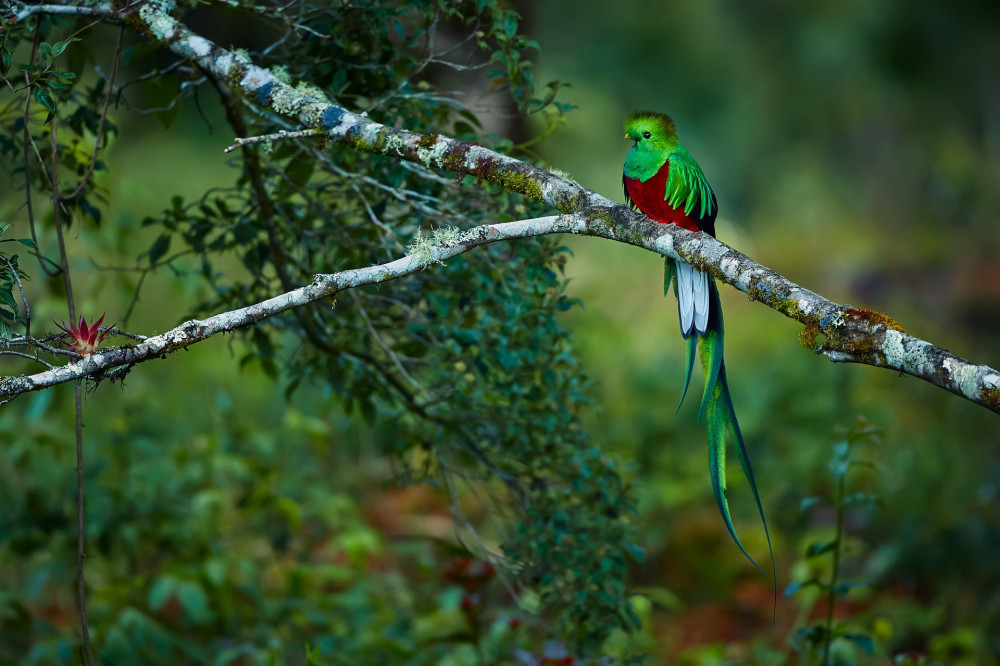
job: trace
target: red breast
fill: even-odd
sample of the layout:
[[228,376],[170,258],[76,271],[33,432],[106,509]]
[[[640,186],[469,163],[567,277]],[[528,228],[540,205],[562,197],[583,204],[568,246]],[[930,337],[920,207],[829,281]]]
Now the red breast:
[[656,222],[674,224],[691,231],[699,232],[699,226],[693,217],[685,214],[683,208],[679,209],[672,208],[665,199],[666,185],[669,173],[669,160],[652,177],[644,182],[636,178],[624,178],[625,186],[632,201],[641,211]]

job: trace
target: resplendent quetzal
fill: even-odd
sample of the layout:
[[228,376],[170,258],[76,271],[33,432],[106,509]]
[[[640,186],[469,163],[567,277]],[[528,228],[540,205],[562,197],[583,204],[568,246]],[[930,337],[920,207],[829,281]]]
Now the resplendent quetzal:
[[[751,489],[763,524],[774,571],[773,553],[764,513],[748,455],[735,414],[727,382],[723,356],[723,319],[719,294],[714,278],[684,262],[667,258],[665,266],[665,294],[673,280],[679,311],[681,332],[688,345],[688,362],[681,403],[686,396],[698,346],[705,377],[705,386],[698,419],[706,419],[710,476],[716,500],[727,529],[740,550],[759,570],[764,571],[747,552],[740,541],[733,525],[726,496],[726,458],[728,446],[733,445]],[[678,140],[674,124],[669,116],[655,112],[638,112],[629,116],[624,123],[625,138],[635,142],[625,159],[623,179],[626,202],[658,223],[675,224],[691,231],[708,233],[714,237],[717,212],[716,197],[699,165]]]

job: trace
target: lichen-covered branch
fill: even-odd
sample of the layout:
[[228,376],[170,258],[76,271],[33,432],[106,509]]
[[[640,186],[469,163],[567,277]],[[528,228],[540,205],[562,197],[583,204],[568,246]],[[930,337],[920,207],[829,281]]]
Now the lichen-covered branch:
[[390,263],[316,276],[311,284],[243,308],[184,323],[171,330],[133,345],[103,350],[72,363],[29,376],[0,377],[0,396],[8,398],[85,377],[104,378],[111,370],[162,357],[218,334],[241,328],[301,306],[335,296],[340,291],[400,278],[488,243],[558,233],[570,233],[600,237],[639,246],[666,256],[684,256],[760,300],[770,301],[776,309],[806,324],[806,332],[827,337],[816,349],[837,362],[849,361],[894,368],[928,381],[1000,413],[1000,373],[986,366],[977,366],[927,342],[905,334],[883,314],[843,307],[800,287],[713,238],[652,223],[640,215],[626,224],[608,224],[604,218],[580,213],[477,226],[467,231],[438,230],[432,238],[419,237],[408,255]]
[[[186,324],[134,346],[99,353],[69,365],[29,377],[0,378],[0,396],[11,396],[87,375],[100,377],[107,369],[133,364],[183,347],[218,333],[250,324],[348,288],[401,277],[432,262],[445,259],[487,242],[548,233],[580,233],[624,242],[687,261],[805,326],[801,342],[836,362],[852,362],[890,368],[918,377],[1000,413],[1000,372],[987,366],[972,364],[932,344],[909,335],[885,314],[837,304],[801,287],[711,237],[652,222],[605,197],[534,166],[476,145],[440,135],[424,135],[384,125],[340,107],[309,86],[291,87],[245,57],[225,49],[197,35],[169,14],[170,2],[152,1],[113,9],[111,5],[90,6],[86,13],[136,28],[242,93],[249,101],[356,150],[401,159],[495,185],[546,203],[565,215],[478,227],[462,234],[452,243],[425,243],[421,251],[388,264],[317,277],[312,284],[249,307]],[[37,13],[68,13],[70,5],[31,6],[0,0],[0,12],[14,19]]]
[[205,319],[188,321],[160,335],[149,337],[137,344],[105,349],[68,364],[31,375],[0,378],[0,398],[8,398],[86,377],[104,379],[112,369],[130,366],[156,358],[160,358],[218,334],[235,330],[299,307],[336,296],[339,292],[361,286],[381,283],[411,274],[488,243],[554,233],[587,233],[588,222],[580,216],[551,216],[540,218],[479,226],[464,232],[438,230],[433,238],[418,238],[407,256],[388,263],[343,271],[335,274],[319,275],[308,285],[249,306],[211,316]]
[[15,2],[5,2],[1,5],[4,9],[5,18],[15,21],[21,21],[33,15],[58,15],[99,17],[103,19],[108,19],[114,17],[114,11],[111,3],[103,3],[92,5],[65,3],[41,4],[27,4]]

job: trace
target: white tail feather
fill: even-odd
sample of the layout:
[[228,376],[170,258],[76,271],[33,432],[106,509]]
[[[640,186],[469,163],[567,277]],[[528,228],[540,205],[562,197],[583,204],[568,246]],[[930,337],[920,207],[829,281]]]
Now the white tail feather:
[[690,335],[693,327],[699,334],[704,334],[707,328],[710,304],[707,274],[697,271],[687,263],[676,261],[677,268],[678,304],[681,331],[684,336]]
[[689,335],[693,326],[694,312],[693,286],[694,270],[691,266],[683,262],[677,261],[677,270],[678,304],[681,333],[685,336]]
[[706,333],[710,306],[708,282],[708,274],[696,270],[694,273],[695,279],[693,280],[694,294],[693,300],[694,304],[694,327],[700,335]]

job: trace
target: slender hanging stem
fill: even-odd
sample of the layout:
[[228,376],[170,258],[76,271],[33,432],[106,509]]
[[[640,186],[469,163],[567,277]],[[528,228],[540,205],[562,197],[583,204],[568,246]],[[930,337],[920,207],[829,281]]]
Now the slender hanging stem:
[[75,306],[69,269],[69,264],[61,221],[61,200],[58,187],[58,151],[57,128],[57,118],[53,114],[50,124],[51,131],[52,171],[51,180],[52,186],[53,216],[53,223],[56,231],[59,249],[61,270],[65,287],[70,323],[75,323]]
[[84,469],[82,427],[82,382],[78,379],[75,383],[75,426],[77,461],[77,596],[83,643],[83,652],[87,666],[92,666],[94,662],[90,640],[86,609],[86,599],[84,571]]
[[[31,93],[32,81],[29,73],[25,71],[26,94],[23,115],[23,166],[25,181],[25,205],[31,237],[34,245],[33,251],[39,262],[41,268],[48,276],[52,277],[58,274],[58,270],[51,269],[46,265],[47,261],[55,266],[55,263],[43,256],[40,251],[36,229],[31,196],[31,179],[29,149],[32,145],[30,129],[30,108],[32,97]],[[40,27],[40,21],[35,30],[29,62],[33,64],[39,41]]]
[[830,666],[829,658],[832,641],[833,620],[836,597],[835,587],[839,574],[840,556],[841,558],[844,511],[844,502],[846,470],[839,476],[837,488],[835,542],[836,546],[833,552],[833,562],[831,575],[827,591],[827,611],[824,636],[825,642],[823,656],[821,662],[822,666]]

